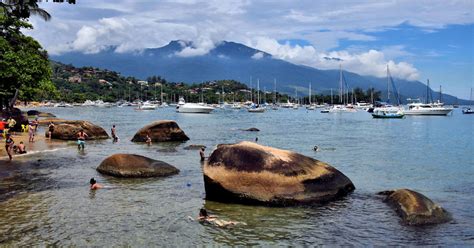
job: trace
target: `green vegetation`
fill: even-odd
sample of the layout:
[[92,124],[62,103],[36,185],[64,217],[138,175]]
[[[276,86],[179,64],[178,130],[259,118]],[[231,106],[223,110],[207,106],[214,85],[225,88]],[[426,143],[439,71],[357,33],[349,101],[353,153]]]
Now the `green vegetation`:
[[[6,0],[0,2],[0,26],[1,30],[0,43],[0,110],[7,109],[7,111],[11,111],[15,102],[18,97],[25,100],[36,100],[47,94],[54,97],[56,93],[55,88],[50,79],[52,73],[50,67],[47,53],[36,40],[22,33],[20,29],[33,29],[32,25],[28,23],[28,18],[32,15],[37,15],[48,21],[51,17],[46,11],[38,7],[37,0],[31,0],[27,1],[19,0]],[[70,0],[69,3],[75,3],[75,0]],[[55,2],[64,2],[56,0]]]

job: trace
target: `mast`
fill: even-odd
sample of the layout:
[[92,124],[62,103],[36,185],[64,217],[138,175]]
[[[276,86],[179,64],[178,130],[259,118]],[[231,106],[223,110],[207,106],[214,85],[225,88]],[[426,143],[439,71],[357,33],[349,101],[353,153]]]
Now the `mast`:
[[433,101],[433,99],[430,87],[429,79],[427,79],[427,103],[432,103]]
[[309,105],[311,105],[311,82],[309,85]]
[[273,104],[276,104],[276,78],[274,78],[274,95]]
[[374,90],[372,86],[371,88],[371,103],[374,104],[373,91]]
[[250,92],[251,90],[250,95],[250,100],[253,104],[253,91],[252,80],[252,76],[250,76]]
[[354,88],[352,88],[352,104],[354,105],[356,101],[354,92]]
[[340,77],[339,81],[340,85],[340,90],[339,99],[340,103],[343,103],[343,98],[344,94],[343,89],[342,74],[342,66],[340,63]]
[[439,97],[439,102],[442,102],[442,87],[440,84]]
[[387,63],[387,103],[390,103],[390,80],[389,71],[389,67]]
[[260,103],[259,87],[259,79],[257,79],[257,105],[261,104]]
[[163,103],[163,83],[160,83],[160,87],[161,85],[160,90],[160,99],[162,105]]
[[333,90],[331,87],[331,105],[333,105]]

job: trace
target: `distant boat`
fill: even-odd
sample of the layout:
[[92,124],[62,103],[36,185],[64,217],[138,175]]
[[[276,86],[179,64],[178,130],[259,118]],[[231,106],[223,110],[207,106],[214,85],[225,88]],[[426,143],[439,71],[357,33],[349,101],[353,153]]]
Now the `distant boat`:
[[152,104],[151,103],[147,101],[145,102],[144,102],[138,106],[139,107],[134,109],[136,110],[154,110],[158,107],[156,106],[158,105]]
[[387,64],[387,100],[389,103],[390,99],[390,88],[393,88],[397,106],[393,106],[389,104],[382,105],[373,109],[373,113],[372,114],[373,118],[379,118],[383,119],[394,118],[403,118],[405,114],[404,113],[403,108],[400,107],[400,101],[399,96],[392,78],[390,74],[389,68]]
[[256,105],[252,104],[248,110],[248,112],[253,113],[261,113],[265,112],[266,109],[260,103],[259,85],[259,81],[257,78],[257,103]]
[[406,115],[433,115],[444,116],[449,114],[453,109],[454,108],[444,107],[442,102],[438,100],[438,102],[433,102],[430,100],[431,96],[429,84],[429,79],[427,82],[427,86],[426,103],[422,103],[419,99],[406,99],[411,102],[408,105],[408,110],[404,111]]
[[185,102],[184,98],[180,98],[178,104],[176,108],[176,112],[181,113],[209,113],[213,111],[214,109],[213,107],[205,105],[204,103],[185,103]]
[[463,114],[474,114],[474,109],[472,107],[472,89],[471,87],[470,96],[470,103],[469,107],[467,107],[462,110]]

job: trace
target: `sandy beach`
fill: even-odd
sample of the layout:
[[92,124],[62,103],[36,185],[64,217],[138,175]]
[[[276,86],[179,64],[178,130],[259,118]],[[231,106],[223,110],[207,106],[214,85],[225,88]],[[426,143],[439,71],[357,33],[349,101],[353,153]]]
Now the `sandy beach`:
[[[28,132],[17,132],[11,136],[17,146],[21,142],[25,143],[27,154],[13,154],[13,160],[20,159],[27,159],[35,154],[39,152],[44,152],[49,151],[53,152],[56,149],[61,149],[67,147],[67,142],[58,140],[50,140],[45,137],[44,133],[45,129],[40,127],[35,135],[34,142],[29,142],[29,137]],[[0,147],[0,161],[8,161],[8,156],[6,152],[5,145],[5,139],[1,136],[0,142],[1,146]]]

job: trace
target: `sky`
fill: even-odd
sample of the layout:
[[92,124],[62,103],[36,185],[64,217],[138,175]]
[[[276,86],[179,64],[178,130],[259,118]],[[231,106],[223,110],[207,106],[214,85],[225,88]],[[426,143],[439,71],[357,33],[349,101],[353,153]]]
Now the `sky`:
[[35,28],[27,33],[35,38],[53,55],[73,51],[87,53],[96,53],[112,45],[117,47],[115,52],[123,53],[164,46],[172,40],[194,41],[195,47],[183,50],[177,56],[200,56],[206,54],[222,41],[235,41],[266,52],[279,59],[320,69],[338,69],[340,64],[343,69],[363,75],[382,77],[386,76],[386,66],[389,65],[392,77],[425,82],[428,78],[432,87],[437,90],[441,84],[444,92],[468,99],[470,88],[474,86],[474,1],[399,0],[371,1],[343,0],[323,1],[311,0],[307,1],[285,0],[274,1],[238,0],[178,0],[174,1],[110,0],[78,0],[75,5],[44,2],[39,4],[54,17],[47,23],[35,17],[30,19]]

